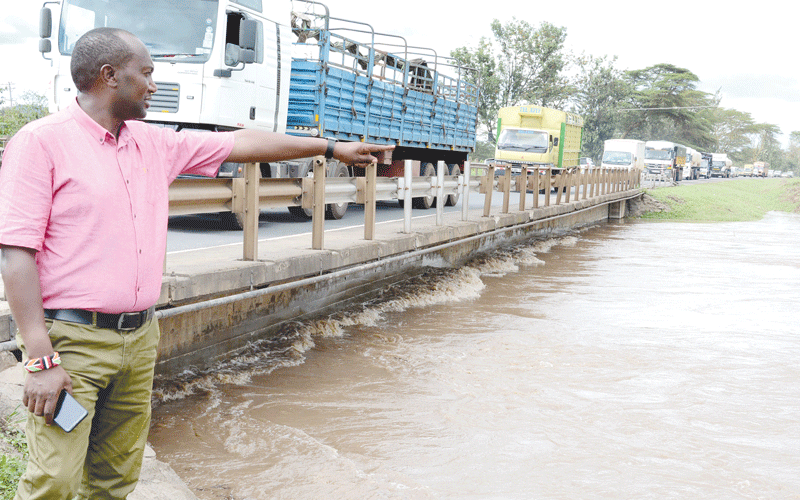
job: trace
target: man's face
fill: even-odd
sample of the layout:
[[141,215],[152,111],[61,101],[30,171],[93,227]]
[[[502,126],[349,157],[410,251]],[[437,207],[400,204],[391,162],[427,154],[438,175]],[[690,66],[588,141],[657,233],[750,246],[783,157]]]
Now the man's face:
[[137,39],[126,38],[133,51],[134,55],[126,65],[116,70],[117,92],[112,106],[114,115],[121,120],[134,119],[140,119],[145,118],[151,95],[156,92],[157,88],[152,78],[154,64],[145,46]]

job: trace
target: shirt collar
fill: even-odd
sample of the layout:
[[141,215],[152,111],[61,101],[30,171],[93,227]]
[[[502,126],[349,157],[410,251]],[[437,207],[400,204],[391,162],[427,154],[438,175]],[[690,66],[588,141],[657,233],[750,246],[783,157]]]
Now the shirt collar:
[[[76,98],[74,102],[67,108],[76,122],[101,144],[108,142],[113,144],[117,143],[116,137],[90,117],[80,106]],[[120,143],[128,133],[127,123],[123,122],[120,129]]]

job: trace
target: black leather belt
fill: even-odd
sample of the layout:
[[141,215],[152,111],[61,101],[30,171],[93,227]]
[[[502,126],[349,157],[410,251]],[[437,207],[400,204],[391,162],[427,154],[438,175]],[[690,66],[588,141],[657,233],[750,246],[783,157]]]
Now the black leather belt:
[[97,312],[79,309],[45,309],[44,314],[46,319],[90,325],[100,328],[127,331],[136,330],[146,323],[154,314],[154,306],[146,310],[137,312],[114,314]]

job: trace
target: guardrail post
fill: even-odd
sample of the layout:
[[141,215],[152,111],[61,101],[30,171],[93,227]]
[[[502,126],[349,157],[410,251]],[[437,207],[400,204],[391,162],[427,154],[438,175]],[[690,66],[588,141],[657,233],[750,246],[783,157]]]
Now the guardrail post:
[[539,208],[539,193],[541,181],[539,170],[538,168],[534,168],[534,180],[532,188],[533,192],[533,208],[535,209]]
[[521,166],[521,177],[518,183],[520,192],[519,207],[519,211],[525,211],[525,209],[528,181],[528,166]]
[[544,188],[545,194],[545,207],[550,206],[550,200],[552,188],[552,167],[548,166],[546,171],[545,178],[545,184]]
[[567,174],[563,171],[557,175],[556,182],[556,192],[557,190],[556,199],[556,205],[560,205],[562,197],[562,192],[564,188],[565,180],[565,175]]
[[444,194],[444,172],[447,168],[445,162],[440,160],[437,164],[436,189],[436,225],[439,226],[443,225],[443,211],[445,203]]
[[245,188],[244,201],[245,208],[243,219],[243,260],[248,261],[252,261],[257,260],[258,252],[258,226],[260,209],[259,196],[259,168],[257,164],[253,163],[247,163],[244,167]]
[[371,163],[365,168],[365,177],[366,183],[364,195],[365,195],[364,209],[365,213],[365,222],[364,235],[365,240],[374,240],[376,216],[376,196],[377,164]]
[[510,191],[511,179],[511,166],[507,165],[505,169],[503,181],[503,196],[502,213],[507,214],[509,211]]
[[566,176],[565,181],[565,204],[570,202],[572,187],[573,189],[573,173],[565,170],[564,175]]
[[469,186],[471,174],[471,164],[469,161],[465,161],[463,169],[463,173],[461,177],[462,183],[461,187],[462,201],[462,221],[468,221],[469,200],[470,186]]
[[494,165],[490,165],[484,178],[482,184],[484,188],[485,195],[484,206],[484,210],[483,217],[490,217],[491,207],[491,202],[492,196],[494,189],[494,181],[495,167]]
[[312,229],[312,249],[317,250],[322,250],[324,241],[325,196],[325,188],[326,162],[324,156],[318,156],[313,159],[313,171],[314,179],[313,194]]
[[404,233],[407,234],[411,233],[411,221],[413,197],[412,188],[412,184],[413,180],[412,175],[412,160],[404,160],[404,185],[403,189],[404,211]]

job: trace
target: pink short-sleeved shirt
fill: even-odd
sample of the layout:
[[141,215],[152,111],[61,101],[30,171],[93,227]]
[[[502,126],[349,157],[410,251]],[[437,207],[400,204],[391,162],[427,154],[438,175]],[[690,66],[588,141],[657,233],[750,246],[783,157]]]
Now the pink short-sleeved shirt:
[[168,218],[168,186],[180,173],[214,176],[233,148],[233,133],[205,133],[179,132],[138,121],[128,121],[122,126],[118,140],[93,120],[75,103],[67,109],[29,124],[16,134],[7,146],[0,171],[0,245],[19,246],[37,250],[36,257],[45,309],[77,308],[112,313],[144,310],[156,303],[160,295]]

